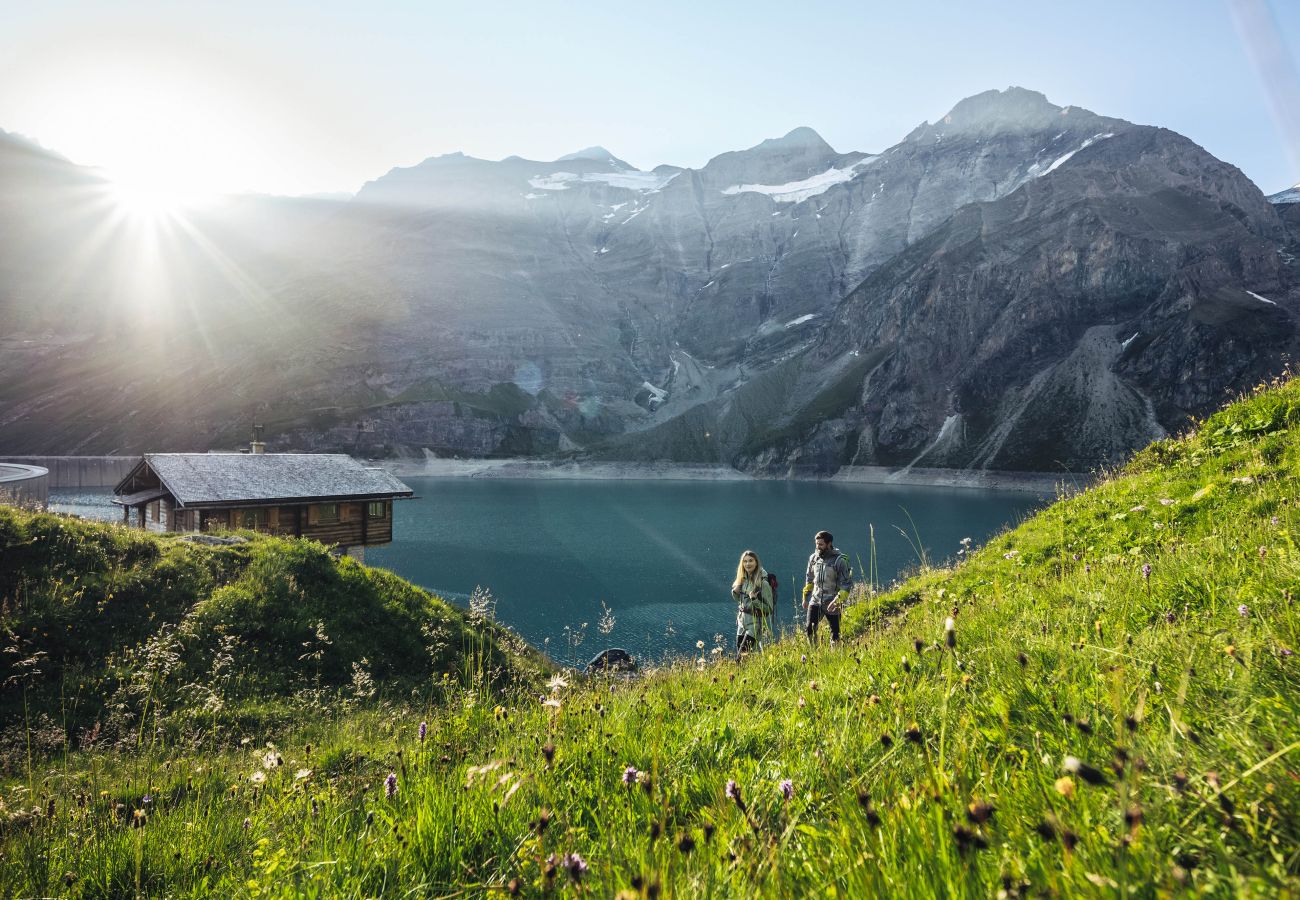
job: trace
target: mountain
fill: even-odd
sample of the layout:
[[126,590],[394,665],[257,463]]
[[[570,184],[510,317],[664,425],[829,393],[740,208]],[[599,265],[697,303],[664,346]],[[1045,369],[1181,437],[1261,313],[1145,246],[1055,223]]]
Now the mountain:
[[[252,419],[265,422],[272,447],[332,448],[370,456],[431,452],[474,456],[573,453],[603,457],[724,461],[764,473],[827,472],[848,464],[1062,468],[1108,463],[1281,367],[1296,348],[1293,206],[1272,204],[1239,171],[1171,132],[1052,104],[1041,93],[1013,88],[975,95],[883,151],[838,153],[809,127],[713,158],[701,168],[640,171],[596,146],[551,162],[444,155],[379,176],[346,203],[252,199],[196,218],[205,251],[177,245],[170,260],[192,260],[164,309],[187,311],[160,322],[96,300],[95,281],[73,292],[59,279],[38,291],[11,288],[59,267],[57,253],[41,268],[17,259],[0,273],[0,318],[20,309],[114,309],[117,323],[76,331],[64,314],[0,369],[12,389],[0,403],[0,452],[191,449],[237,442]],[[40,203],[13,226],[39,232]],[[88,242],[96,219],[59,232]],[[102,286],[104,265],[88,267]]]

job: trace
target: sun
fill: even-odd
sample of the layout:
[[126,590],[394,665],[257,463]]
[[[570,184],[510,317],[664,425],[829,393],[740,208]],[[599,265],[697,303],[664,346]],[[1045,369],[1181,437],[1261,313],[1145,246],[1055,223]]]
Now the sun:
[[159,224],[182,217],[189,212],[212,203],[217,194],[170,176],[166,173],[139,171],[116,172],[110,170],[103,173],[106,179],[108,197],[111,204],[126,217],[143,222]]

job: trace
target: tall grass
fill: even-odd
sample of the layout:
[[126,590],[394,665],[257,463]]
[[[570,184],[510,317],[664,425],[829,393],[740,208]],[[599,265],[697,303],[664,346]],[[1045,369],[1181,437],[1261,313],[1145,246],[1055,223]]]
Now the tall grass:
[[464,679],[432,676],[417,700],[383,693],[324,716],[297,712],[273,727],[254,715],[239,739],[199,746],[165,731],[149,750],[56,751],[5,784],[0,895],[426,896],[561,893],[607,896],[1149,896],[1200,892],[1273,897],[1300,888],[1300,625],[1300,489],[1300,384],[1292,382],[1245,398],[1182,439],[1159,442],[1092,490],[1066,499],[945,568],[928,567],[903,584],[881,590],[870,577],[845,617],[849,641],[834,649],[793,636],[735,666],[726,656],[668,666],[640,679],[562,677],[522,688],[481,676],[488,654],[465,642]]

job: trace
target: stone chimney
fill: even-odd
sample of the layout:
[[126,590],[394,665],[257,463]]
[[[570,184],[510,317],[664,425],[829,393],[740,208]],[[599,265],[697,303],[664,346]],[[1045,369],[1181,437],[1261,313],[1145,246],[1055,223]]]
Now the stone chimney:
[[262,439],[265,426],[256,424],[253,427],[253,439],[250,445],[250,452],[253,454],[265,454],[265,445]]

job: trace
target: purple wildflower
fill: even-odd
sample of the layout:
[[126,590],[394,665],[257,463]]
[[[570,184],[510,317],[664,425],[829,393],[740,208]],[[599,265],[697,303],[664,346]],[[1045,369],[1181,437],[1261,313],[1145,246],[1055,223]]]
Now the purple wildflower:
[[151,794],[145,794],[142,799],[141,804],[146,806],[152,803],[154,798]]
[[567,869],[572,880],[577,881],[588,871],[589,866],[577,852],[573,852],[565,855],[560,861],[561,867]]
[[1293,651],[1285,646],[1280,649],[1280,656],[1285,658],[1293,655]]
[[427,722],[421,721],[418,727],[418,737],[420,742],[423,743],[427,736]]
[[390,799],[394,798],[398,791],[397,776],[395,772],[390,772],[384,781],[386,797]]
[[1149,580],[1152,570],[1152,566],[1148,563],[1144,563],[1141,569],[1142,575],[1145,580]]
[[1091,572],[1091,565],[1089,564],[1085,564],[1084,570],[1085,574],[1087,574]]
[[794,792],[792,780],[790,779],[783,779],[779,785],[779,789],[785,801],[789,801],[792,797]]
[[725,786],[725,796],[729,799],[734,801],[738,799],[740,795],[737,783],[733,780],[728,780]]
[[639,773],[637,769],[633,766],[629,765],[625,768],[622,778],[623,784],[629,786],[635,784]]
[[806,658],[807,660],[806,654],[801,654],[801,662],[806,662]]
[[1249,606],[1243,603],[1238,606],[1237,609],[1238,614],[1242,617],[1248,617],[1250,614]]

